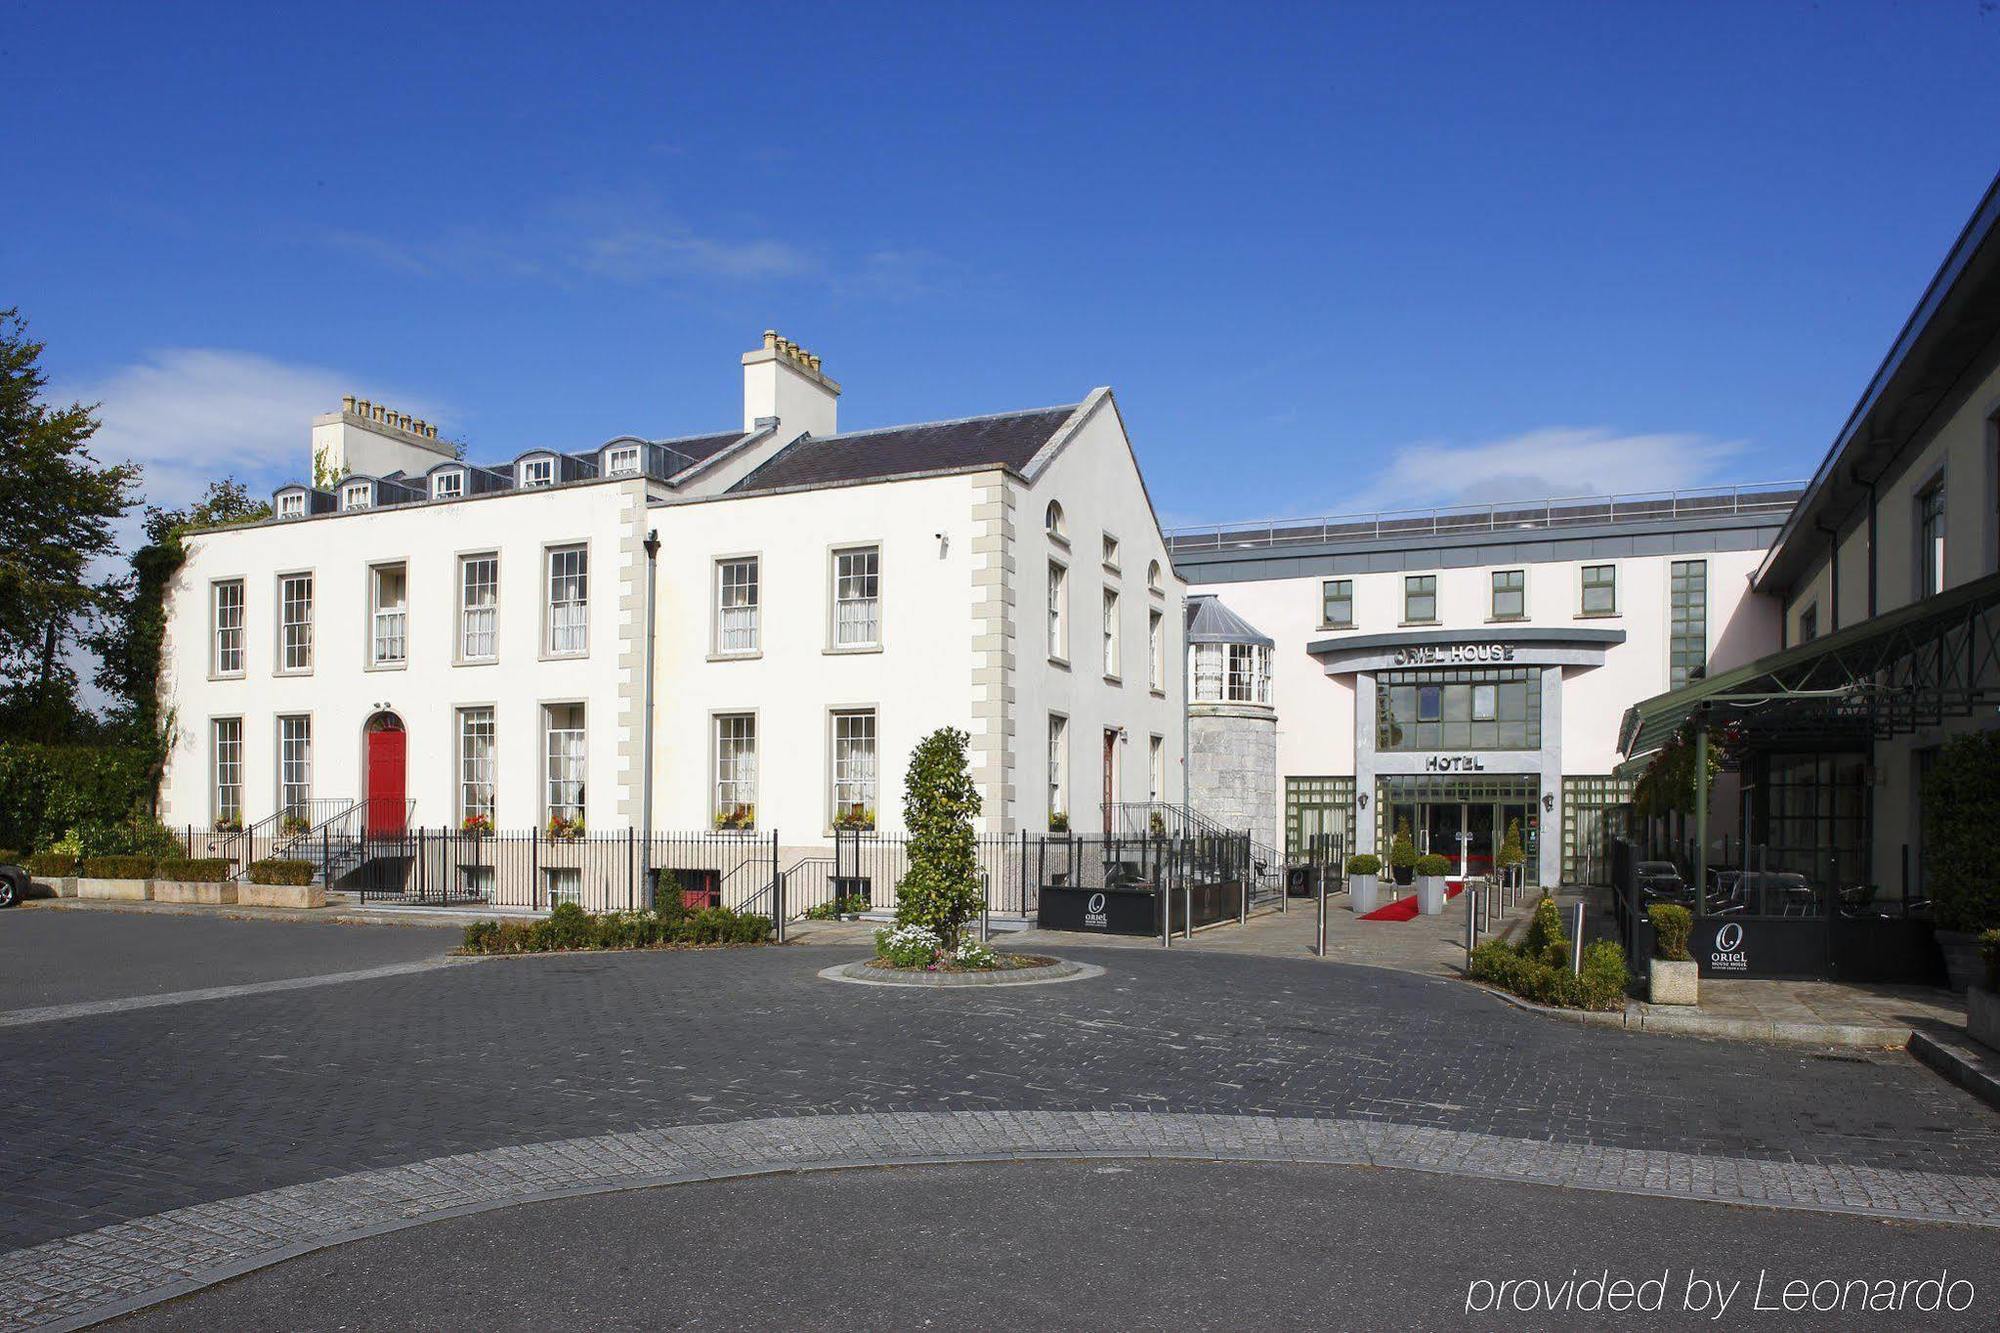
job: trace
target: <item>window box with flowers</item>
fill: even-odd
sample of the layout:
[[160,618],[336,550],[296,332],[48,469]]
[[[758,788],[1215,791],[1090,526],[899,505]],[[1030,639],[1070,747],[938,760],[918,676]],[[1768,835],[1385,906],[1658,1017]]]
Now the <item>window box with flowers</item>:
[[1065,834],[1070,831],[1070,821],[1067,812],[1056,811],[1049,814],[1048,821],[1048,831],[1053,834],[1060,833]]
[[858,832],[873,832],[876,826],[876,815],[873,809],[862,806],[857,803],[835,814],[832,825],[836,830]]
[[489,838],[494,832],[491,817],[481,812],[465,816],[461,821],[460,830],[461,834],[470,838]]
[[233,834],[243,832],[243,826],[240,819],[225,817],[215,821],[212,827],[214,832]]
[[585,825],[583,819],[579,816],[552,815],[548,821],[545,832],[548,841],[576,841],[582,839],[585,833]]
[[281,836],[291,837],[301,835],[310,831],[309,821],[299,815],[286,815],[281,819],[279,827]]
[[753,804],[739,803],[715,814],[715,827],[720,831],[752,831],[755,826],[755,809]]

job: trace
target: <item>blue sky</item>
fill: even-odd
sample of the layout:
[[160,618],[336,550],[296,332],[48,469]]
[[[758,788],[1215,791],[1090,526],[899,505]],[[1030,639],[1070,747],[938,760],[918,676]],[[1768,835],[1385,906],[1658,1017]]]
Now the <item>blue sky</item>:
[[22,5],[0,0],[13,196],[0,229],[0,300],[29,314],[60,388],[105,402],[104,452],[140,457],[157,498],[180,499],[225,470],[265,487],[304,470],[308,417],[352,391],[434,419],[484,459],[539,443],[584,448],[616,433],[681,434],[734,426],[741,410],[737,356],[772,326],[823,355],[850,428],[1070,401],[1112,384],[1169,523],[1807,475],[2000,163],[1993,93],[2000,18],[1992,3],[1484,6],[253,6]]

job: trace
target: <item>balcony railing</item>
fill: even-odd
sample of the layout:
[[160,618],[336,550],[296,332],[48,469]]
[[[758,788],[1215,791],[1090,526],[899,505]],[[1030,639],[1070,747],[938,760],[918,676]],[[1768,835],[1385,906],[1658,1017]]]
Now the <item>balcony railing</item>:
[[1171,529],[1167,534],[1169,548],[1175,553],[1504,532],[1621,523],[1788,513],[1804,489],[1804,482],[1786,481],[1732,486],[1465,505],[1304,518],[1285,518]]

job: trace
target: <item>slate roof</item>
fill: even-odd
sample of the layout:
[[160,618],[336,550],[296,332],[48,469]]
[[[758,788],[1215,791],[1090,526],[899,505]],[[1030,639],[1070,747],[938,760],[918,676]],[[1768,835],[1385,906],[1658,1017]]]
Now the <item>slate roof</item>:
[[751,432],[732,431],[727,433],[652,441],[689,460],[688,465],[705,461],[742,439]]
[[1227,643],[1250,644],[1273,647],[1274,641],[1228,608],[1214,594],[1190,597],[1188,604],[1189,622],[1186,637],[1189,643]]
[[1075,412],[1077,404],[985,416],[853,432],[818,438],[806,436],[782,449],[732,487],[730,494],[860,481],[987,466],[1022,469]]

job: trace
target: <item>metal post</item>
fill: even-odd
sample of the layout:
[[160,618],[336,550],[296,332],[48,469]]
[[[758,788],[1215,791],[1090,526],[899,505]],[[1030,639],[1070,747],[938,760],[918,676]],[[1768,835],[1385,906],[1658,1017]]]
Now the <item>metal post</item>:
[[1698,899],[1705,896],[1707,888],[1708,842],[1708,715],[1705,705],[1695,716],[1694,757],[1694,797],[1695,847],[1692,861],[1694,873],[1694,890]]
[[1476,947],[1479,921],[1479,908],[1478,899],[1481,891],[1475,887],[1467,890],[1466,942],[1465,947],[1469,957]]
[[785,942],[786,934],[785,889],[787,876],[781,873],[774,885],[774,929],[776,941],[781,944]]
[[982,886],[981,943],[990,942],[991,882],[990,874],[982,871],[981,876]]
[[1183,905],[1183,927],[1182,936],[1184,940],[1191,939],[1192,927],[1191,898],[1191,884],[1183,877],[1182,889]]
[[1584,904],[1580,901],[1574,905],[1572,928],[1572,967],[1573,975],[1580,975],[1583,946]]
[[1316,945],[1315,950],[1317,956],[1324,959],[1327,955],[1327,896],[1323,873],[1314,873],[1313,882],[1317,904]]

